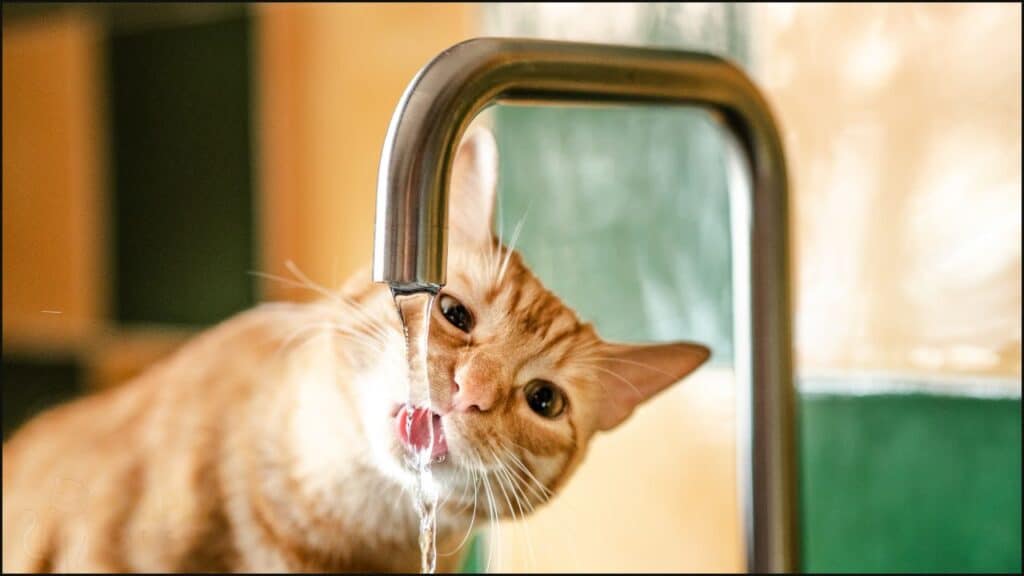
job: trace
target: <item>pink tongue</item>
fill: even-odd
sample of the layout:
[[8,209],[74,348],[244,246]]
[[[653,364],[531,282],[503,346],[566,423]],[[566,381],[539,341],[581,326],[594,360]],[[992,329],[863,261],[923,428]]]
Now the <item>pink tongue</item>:
[[[421,451],[430,447],[431,457],[436,459],[447,454],[448,450],[442,427],[440,416],[425,408],[414,408],[406,405],[401,408],[396,416],[396,424],[399,437],[407,448],[417,451]],[[412,421],[410,427],[407,420],[411,411]],[[431,424],[433,429],[433,442],[431,446]]]

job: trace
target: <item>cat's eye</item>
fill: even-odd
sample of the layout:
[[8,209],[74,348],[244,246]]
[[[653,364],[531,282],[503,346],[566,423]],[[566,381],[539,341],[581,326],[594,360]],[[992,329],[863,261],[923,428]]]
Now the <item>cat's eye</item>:
[[526,400],[530,408],[536,413],[546,418],[554,418],[560,415],[564,411],[566,403],[565,399],[561,391],[553,383],[543,380],[533,380],[527,384],[524,390]]
[[439,307],[444,317],[455,327],[464,332],[468,333],[472,330],[474,323],[472,315],[466,307],[462,305],[459,301],[447,294],[442,294],[439,299]]

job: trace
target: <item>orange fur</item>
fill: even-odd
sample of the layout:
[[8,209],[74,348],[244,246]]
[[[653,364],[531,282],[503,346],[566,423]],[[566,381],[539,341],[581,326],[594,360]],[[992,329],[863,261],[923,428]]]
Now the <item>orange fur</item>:
[[[404,464],[391,408],[407,396],[404,342],[388,289],[371,283],[365,270],[338,292],[310,304],[264,304],[201,334],[172,356],[125,385],[54,408],[27,423],[3,448],[3,570],[11,571],[415,571],[419,565],[418,524],[408,493],[414,478]],[[432,312],[428,359],[435,410],[441,414],[450,452],[445,462],[434,467],[443,503],[439,509],[439,571],[456,570],[459,556],[451,553],[474,523],[528,513],[558,490],[578,465],[594,432],[618,425],[636,405],[691,372],[708,357],[700,345],[623,346],[606,343],[530,273],[519,255],[492,239],[488,222],[494,194],[495,154],[488,133],[477,130],[464,141],[453,168],[452,237],[446,293],[458,299],[474,315],[475,325],[469,335],[452,326],[435,305]],[[522,387],[537,377],[558,384],[568,401],[563,415],[549,420],[529,410]],[[451,410],[455,393],[487,387],[487,410]]]

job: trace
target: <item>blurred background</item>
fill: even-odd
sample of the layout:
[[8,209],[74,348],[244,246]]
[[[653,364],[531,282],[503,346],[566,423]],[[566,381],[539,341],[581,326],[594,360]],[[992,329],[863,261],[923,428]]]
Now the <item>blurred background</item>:
[[[263,300],[307,300],[315,296],[252,273],[287,274],[289,259],[319,284],[336,285],[370,261],[377,163],[388,121],[402,90],[421,66],[445,47],[472,36],[503,35],[670,47],[710,52],[738,62],[763,89],[781,124],[791,181],[791,248],[799,422],[803,567],[815,571],[1021,571],[1021,9],[1019,5],[594,4],[234,4],[84,5],[3,3],[3,438],[26,418],[52,403],[123,382],[202,329]],[[587,461],[559,498],[529,520],[480,531],[466,571],[734,571],[744,569],[737,507],[727,147],[717,128],[700,111],[662,108],[600,109],[498,108],[488,111],[502,153],[498,223],[507,232],[522,223],[518,246],[543,280],[607,338],[639,340],[699,339],[715,350],[710,365],[638,413],[618,431],[596,440]]]

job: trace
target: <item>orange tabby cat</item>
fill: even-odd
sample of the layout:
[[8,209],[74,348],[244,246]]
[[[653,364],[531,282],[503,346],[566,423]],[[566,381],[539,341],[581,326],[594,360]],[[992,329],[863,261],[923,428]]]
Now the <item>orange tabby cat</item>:
[[[478,516],[489,519],[528,512],[557,492],[578,465],[594,432],[614,428],[639,404],[693,371],[709,357],[706,347],[689,343],[631,346],[605,342],[533,276],[518,255],[495,240],[490,229],[496,177],[496,149],[489,132],[477,128],[462,142],[453,169],[448,283],[433,306],[429,340],[432,412],[418,414],[440,426],[431,445],[420,422],[409,430],[402,426],[407,395],[405,343],[389,289],[372,283],[366,271],[314,304],[263,304],[200,335],[169,358],[127,384],[53,409],[28,422],[3,448],[3,571],[417,571],[420,565],[418,522],[410,495],[415,478],[404,459],[409,447],[428,445],[440,462],[432,466],[440,489],[438,548],[442,553],[457,548]],[[457,555],[440,556],[438,570],[457,569]]]

